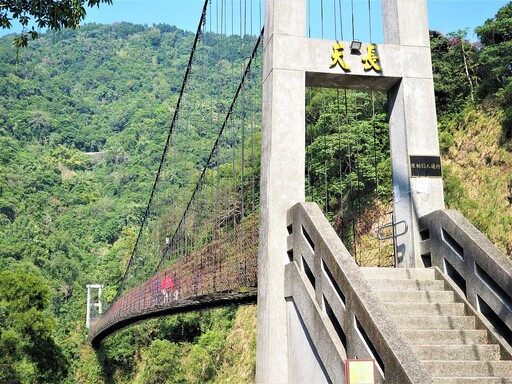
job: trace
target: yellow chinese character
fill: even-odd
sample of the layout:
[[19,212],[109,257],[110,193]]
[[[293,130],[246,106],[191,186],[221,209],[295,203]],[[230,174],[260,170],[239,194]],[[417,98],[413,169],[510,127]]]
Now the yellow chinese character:
[[344,62],[343,57],[343,52],[344,48],[342,44],[335,44],[332,46],[333,52],[331,55],[332,60],[330,68],[331,67],[332,68],[338,64],[339,64],[341,68],[345,70],[349,70],[351,68]]
[[376,55],[376,46],[374,45],[368,45],[367,48],[367,57],[361,59],[364,64],[364,68],[365,70],[369,70],[373,68],[376,71],[382,71],[382,69],[378,63],[379,58],[380,57]]

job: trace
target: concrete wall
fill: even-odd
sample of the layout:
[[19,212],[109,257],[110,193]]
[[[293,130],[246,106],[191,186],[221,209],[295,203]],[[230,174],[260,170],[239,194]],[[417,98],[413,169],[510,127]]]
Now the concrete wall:
[[507,352],[509,357],[512,353],[512,261],[504,254],[458,212],[453,210],[438,210],[420,218],[420,228],[423,234],[422,249],[422,254],[426,261],[437,267],[447,275],[458,285],[461,292],[471,305],[476,308],[490,319],[497,331],[495,336],[499,345],[508,345]]

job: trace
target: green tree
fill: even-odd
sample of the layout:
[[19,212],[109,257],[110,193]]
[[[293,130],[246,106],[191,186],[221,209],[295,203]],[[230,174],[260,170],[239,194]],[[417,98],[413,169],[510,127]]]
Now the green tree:
[[29,382],[52,383],[60,382],[67,375],[68,363],[59,346],[54,342],[53,335],[56,320],[48,310],[51,295],[50,289],[43,279],[35,273],[33,267],[18,267],[0,272],[0,367],[0,382]]
[[504,123],[507,137],[512,137],[512,26],[512,2],[509,2],[507,5],[501,8],[493,19],[487,19],[483,26],[477,27],[475,30],[483,46],[480,57],[482,65],[481,70],[482,83],[480,89],[480,93],[481,97],[493,96],[498,100],[505,109],[505,114]]
[[171,383],[176,384],[185,382],[185,377],[180,362],[180,358],[182,358],[182,346],[167,340],[159,340],[157,339],[152,342],[148,352],[148,363],[145,367],[142,376],[142,382],[145,384],[152,384]]
[[[67,1],[49,0],[29,1],[7,0],[1,4],[0,11],[0,27],[9,29],[12,25],[11,20],[18,20],[22,26],[27,27],[31,22],[35,22],[38,28],[47,28],[51,30],[59,30],[63,28],[77,28],[86,15],[86,11],[84,6],[86,2],[82,0]],[[33,39],[37,39],[39,35],[34,26],[31,30],[24,30],[22,34],[14,39],[14,44],[19,47],[28,45],[28,35]],[[87,0],[88,7],[97,6],[101,3],[111,4],[113,0]]]
[[475,86],[478,81],[477,75],[478,55],[477,47],[466,40],[467,30],[460,30],[445,36],[437,31],[430,31],[430,36],[432,60],[436,102],[436,107],[440,115],[447,112],[449,116],[460,111],[468,99],[474,100],[475,92]]

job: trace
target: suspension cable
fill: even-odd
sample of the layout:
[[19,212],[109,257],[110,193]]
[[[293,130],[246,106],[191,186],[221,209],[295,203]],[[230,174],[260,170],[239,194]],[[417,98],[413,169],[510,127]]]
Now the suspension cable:
[[372,37],[372,30],[371,13],[371,0],[368,0],[368,5],[369,23],[369,31],[370,43],[372,43],[373,42]]
[[307,14],[308,18],[308,37],[311,38],[311,0],[307,0],[307,4],[308,10]]
[[324,11],[323,0],[321,0],[320,4],[321,8],[321,37],[323,40],[324,36]]
[[[377,133],[376,129],[375,108],[375,95],[373,91],[371,92],[372,100],[372,115],[373,137],[374,161],[375,183],[375,199],[380,202],[379,193],[379,177],[377,157]],[[378,267],[382,266],[381,265],[381,261],[382,249],[381,241],[378,241]]]
[[[181,228],[184,222],[186,215],[199,188],[200,182],[203,178],[215,154],[220,143],[220,140],[225,129],[233,112],[234,107],[243,86],[244,86],[247,75],[250,71],[250,68],[255,57],[263,36],[264,29],[263,28],[254,48],[249,61],[247,65],[243,76],[239,84],[227,113],[208,158],[199,177],[195,188],[188,202],[179,224],[173,234],[171,242],[175,241],[179,228]],[[159,270],[161,265],[164,261],[165,255],[168,251],[170,247],[167,247],[156,269]]]
[[337,25],[336,14],[337,14],[336,9],[336,1],[333,1],[333,8],[334,32],[334,36],[336,41],[340,41],[338,39],[337,29]]
[[341,37],[341,41],[344,41],[343,21],[342,12],[342,1],[340,0],[338,0],[339,6],[339,11],[340,27]]
[[[324,213],[327,214],[328,210],[328,198],[329,200],[328,191],[328,175],[327,168],[328,164],[327,153],[327,139],[326,122],[324,117],[322,126],[323,128],[323,149],[324,171],[324,199],[325,197]],[[324,95],[322,102],[322,111],[325,117],[326,115],[327,117],[326,103],[325,99],[328,98]]]
[[205,0],[197,30],[185,74],[174,114],[165,143],[163,152],[160,161],[155,180],[153,184],[148,203],[146,207],[142,223],[125,271],[115,296],[114,301],[119,297],[125,283],[130,267],[133,262],[135,253],[144,228],[147,224],[149,214],[151,205],[160,176],[160,173],[169,147],[170,139],[174,129],[174,125],[178,118],[181,103],[191,70],[192,63],[201,30],[203,23],[203,21],[206,17],[208,2],[210,0]]
[[[306,183],[307,181],[306,190],[306,194],[308,195],[309,199],[313,200],[312,184],[311,167],[312,160],[311,151],[310,145],[312,144],[313,140],[308,137],[312,135],[308,132],[311,130],[306,129],[306,162],[307,166],[305,172],[306,170]],[[308,88],[306,94],[306,104],[311,105],[312,96],[313,90],[312,88]],[[306,127],[308,122],[306,119]],[[307,114],[306,117],[307,120]]]
[[[343,185],[343,170],[342,166],[343,162],[342,135],[342,132],[340,118],[340,108],[341,110],[340,101],[340,97],[339,88],[336,91],[336,102],[337,106],[336,110],[338,134],[338,149],[340,158],[339,159],[339,186],[340,192],[339,211],[341,216],[340,220],[343,220],[344,216],[344,208]],[[339,227],[343,230],[341,234],[343,239],[344,233],[343,235],[344,227],[343,222],[341,222]],[[347,129],[347,127],[344,128]]]
[[[360,150],[361,144],[359,130],[359,114],[358,93],[356,92],[354,97],[355,113],[356,139],[356,162],[355,160],[357,183],[357,187],[356,191],[357,197],[356,203],[357,211],[357,219],[359,220],[361,216],[361,196],[362,194],[360,189],[361,187],[361,167]],[[358,252],[357,241],[358,240],[356,232],[354,232],[354,242],[356,246],[355,250],[356,256]],[[361,265],[361,254],[359,250],[359,265]],[[355,223],[356,227],[357,229],[357,223]]]
[[355,27],[354,10],[354,0],[351,0],[351,18],[352,24],[351,22],[352,30],[352,40],[355,40]]

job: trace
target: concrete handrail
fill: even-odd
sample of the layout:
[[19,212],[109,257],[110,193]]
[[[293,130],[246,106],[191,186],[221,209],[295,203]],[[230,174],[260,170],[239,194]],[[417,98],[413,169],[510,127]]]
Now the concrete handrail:
[[285,297],[293,302],[298,310],[326,372],[332,382],[344,382],[344,363],[347,358],[375,359],[377,367],[377,379],[379,383],[432,383],[432,378],[403,339],[396,325],[388,316],[385,309],[373,292],[359,268],[317,205],[313,203],[298,203],[288,211],[288,253],[290,261],[285,268]]
[[485,316],[497,331],[508,343],[512,345],[512,261],[494,245],[461,214],[454,210],[438,210],[420,218],[421,251],[424,261],[438,267],[454,281],[464,294],[469,302]]

